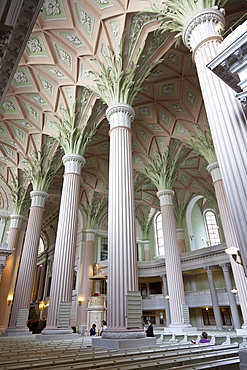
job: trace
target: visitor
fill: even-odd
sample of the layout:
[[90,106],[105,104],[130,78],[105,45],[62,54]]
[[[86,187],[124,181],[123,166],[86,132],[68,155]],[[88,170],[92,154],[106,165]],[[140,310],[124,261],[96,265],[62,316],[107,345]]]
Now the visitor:
[[90,330],[90,336],[92,336],[96,335],[96,324],[93,324]]
[[103,331],[105,331],[107,327],[107,324],[105,320],[103,320],[102,323],[101,331],[100,332],[100,337],[102,335]]
[[148,321],[148,327],[146,331],[146,336],[149,337],[154,337],[152,322],[149,320]]
[[206,332],[202,332],[200,341],[198,342],[201,343],[210,343],[210,340],[208,338],[208,334]]

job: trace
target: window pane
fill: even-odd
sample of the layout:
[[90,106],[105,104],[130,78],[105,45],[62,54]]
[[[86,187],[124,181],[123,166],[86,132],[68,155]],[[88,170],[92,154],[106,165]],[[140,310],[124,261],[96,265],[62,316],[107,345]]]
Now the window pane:
[[219,230],[216,219],[215,213],[211,211],[207,211],[205,214],[205,217],[206,223],[209,239],[209,245],[211,246],[216,245],[221,243],[219,232]]
[[105,237],[101,237],[101,249],[100,260],[102,261],[107,260],[108,256],[108,239]]
[[156,229],[157,241],[158,251],[158,255],[164,255],[164,242],[163,235],[162,220],[162,216],[160,212],[156,218]]

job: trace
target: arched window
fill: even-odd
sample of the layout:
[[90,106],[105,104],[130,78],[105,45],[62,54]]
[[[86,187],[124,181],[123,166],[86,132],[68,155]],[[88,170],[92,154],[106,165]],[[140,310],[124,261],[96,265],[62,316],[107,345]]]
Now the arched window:
[[221,243],[219,232],[219,228],[218,227],[215,213],[211,210],[207,210],[204,215],[207,229],[209,241],[209,245],[211,246],[216,245]]
[[163,232],[162,221],[162,217],[161,213],[158,213],[155,219],[155,222],[156,238],[157,252],[158,256],[164,255],[164,243]]

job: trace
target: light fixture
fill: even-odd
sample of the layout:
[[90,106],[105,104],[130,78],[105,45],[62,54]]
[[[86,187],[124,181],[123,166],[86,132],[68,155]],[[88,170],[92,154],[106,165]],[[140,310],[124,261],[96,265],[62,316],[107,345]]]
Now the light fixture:
[[78,303],[80,307],[83,302],[83,299],[78,299]]
[[44,305],[45,306],[43,301],[40,301],[39,304],[39,309],[43,309]]
[[225,250],[226,253],[232,257],[235,262],[242,265],[241,254],[239,248],[237,248],[233,246],[230,247],[226,249]]
[[223,33],[224,29],[224,24],[222,22],[218,22],[215,27],[215,31],[219,33],[221,35]]
[[204,308],[207,310],[205,311],[208,311],[208,307]]
[[12,299],[8,299],[7,304],[8,302],[8,305],[9,307],[12,301]]
[[238,292],[236,288],[234,288],[230,291],[234,294],[238,294],[236,293]]
[[169,300],[169,295],[167,295],[166,294],[165,299]]

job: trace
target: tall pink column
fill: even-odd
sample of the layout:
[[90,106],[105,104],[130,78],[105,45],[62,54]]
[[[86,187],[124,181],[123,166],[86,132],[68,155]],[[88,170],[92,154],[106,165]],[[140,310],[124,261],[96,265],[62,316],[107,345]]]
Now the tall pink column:
[[16,327],[16,323],[19,309],[29,309],[36,264],[41,228],[42,224],[43,214],[46,199],[48,198],[48,193],[41,191],[32,191],[30,194],[32,200],[30,210],[24,245],[21,259],[17,281],[15,291],[14,299],[9,327],[6,331],[7,336],[8,335],[15,332],[28,332],[29,330],[26,325],[20,327]]
[[92,295],[93,285],[93,281],[89,279],[93,276],[94,254],[94,248],[95,230],[91,230],[87,229],[86,232],[86,241],[84,246],[81,250],[80,259],[80,268],[78,276],[79,280],[78,285],[78,299],[82,301],[81,306],[78,307],[78,320],[79,324],[83,331],[87,329],[87,315],[88,301],[88,297]]
[[127,338],[126,328],[125,297],[128,291],[138,291],[137,266],[137,254],[135,228],[135,214],[134,203],[133,180],[132,155],[131,134],[131,123],[134,118],[134,109],[130,106],[126,104],[116,104],[111,106],[107,110],[107,117],[110,127],[109,188],[108,223],[108,283],[107,306],[107,330],[101,336],[113,338],[113,332],[125,332]]
[[158,191],[157,195],[160,201],[162,220],[164,243],[165,255],[166,271],[168,290],[170,309],[171,322],[169,327],[180,328],[191,326],[190,324],[186,324],[183,322],[182,309],[182,304],[185,304],[185,297],[182,273],[178,244],[174,212],[173,201],[174,191],[167,188],[166,190]]
[[0,328],[6,329],[8,325],[9,318],[11,306],[14,294],[14,291],[21,253],[22,248],[21,231],[23,223],[26,220],[24,216],[20,215],[14,215],[14,214],[10,216],[10,224],[8,238],[8,248],[14,252],[7,258],[6,262],[6,266],[3,271],[2,278],[0,284]]
[[85,160],[82,156],[75,154],[72,154],[63,156],[63,163],[65,167],[63,186],[61,197],[59,216],[56,241],[51,284],[49,301],[49,305],[46,328],[42,332],[42,334],[50,335],[53,334],[69,334],[73,332],[70,327],[57,328],[57,324],[59,305],[62,302],[72,302],[72,289],[74,269],[76,240],[78,220],[79,196],[81,177],[81,169],[85,162]]
[[220,167],[233,222],[236,230],[236,235],[241,252],[246,274],[247,274],[247,254],[246,250],[247,230],[247,164],[246,160],[247,146],[247,132],[246,117],[240,102],[236,99],[234,91],[206,67],[209,62],[217,55],[217,47],[221,39],[216,30],[216,24],[220,22],[224,24],[224,17],[221,11],[213,8],[209,8],[198,12],[188,21],[184,28],[183,35],[184,44],[193,52],[208,119]]
[[[207,168],[212,177],[213,181],[218,204],[221,217],[221,220],[225,236],[227,246],[229,247],[233,246],[238,247],[238,242],[236,236],[235,230],[233,226],[232,219],[227,200],[219,166],[217,162],[210,164]],[[243,267],[235,262],[230,258],[231,265],[238,293],[240,304],[241,309],[244,322],[241,329],[247,329],[247,280],[244,273]]]

